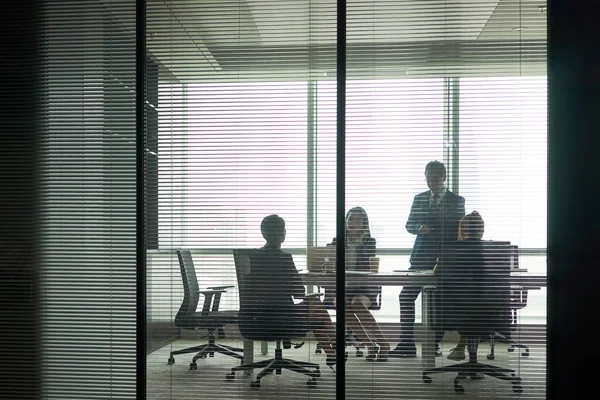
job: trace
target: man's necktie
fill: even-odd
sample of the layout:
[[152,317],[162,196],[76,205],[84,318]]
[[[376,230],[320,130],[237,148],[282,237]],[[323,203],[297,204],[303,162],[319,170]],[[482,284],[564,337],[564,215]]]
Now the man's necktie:
[[439,204],[439,198],[440,198],[439,194],[434,194],[433,198],[432,207],[433,208],[437,208]]

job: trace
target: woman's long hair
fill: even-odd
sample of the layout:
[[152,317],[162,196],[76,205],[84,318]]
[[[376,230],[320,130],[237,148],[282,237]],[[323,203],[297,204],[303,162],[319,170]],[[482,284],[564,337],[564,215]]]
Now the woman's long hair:
[[347,212],[345,220],[346,234],[346,239],[348,236],[348,232],[347,228],[348,224],[348,221],[351,215],[355,215],[357,214],[361,216],[362,217],[363,225],[362,227],[365,233],[364,237],[371,237],[368,216],[365,210],[361,207],[356,206],[352,208]]

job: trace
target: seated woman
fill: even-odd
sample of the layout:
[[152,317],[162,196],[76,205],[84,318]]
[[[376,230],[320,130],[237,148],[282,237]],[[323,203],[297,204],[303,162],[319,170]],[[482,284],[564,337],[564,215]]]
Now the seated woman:
[[[320,346],[326,353],[326,364],[332,368],[336,362],[335,339],[336,341],[335,327],[327,310],[318,297],[306,296],[302,280],[296,268],[291,254],[281,251],[281,244],[285,241],[286,232],[284,219],[274,214],[264,218],[261,224],[261,233],[267,243],[262,247],[261,261],[252,267],[254,277],[258,280],[254,286],[262,288],[261,293],[254,297],[259,304],[264,304],[264,299],[268,298],[272,305],[266,314],[262,310],[256,312],[274,317],[271,325],[266,318],[265,330],[289,333],[292,338],[295,331],[308,329],[312,331]],[[295,304],[294,299],[303,301]],[[281,324],[284,317],[285,322]],[[260,302],[257,296],[261,297]]]
[[[346,285],[346,322],[348,327],[361,343],[365,345],[368,351],[366,361],[387,361],[390,349],[389,344],[386,340],[378,324],[368,308],[375,302],[378,294],[378,288],[364,286]],[[346,215],[346,270],[355,270],[370,271],[370,259],[376,255],[376,240],[371,236],[367,212],[362,207],[353,207]],[[336,245],[336,239],[334,238],[332,244]]]
[[[472,247],[482,240],[484,232],[484,222],[481,216],[477,211],[473,211],[462,218],[459,224],[458,241],[462,243],[457,248],[458,255],[461,259],[461,267],[466,268],[472,267],[477,268],[483,264],[483,260],[480,252],[475,248],[470,253],[468,247]],[[446,296],[451,296],[455,302],[466,301],[473,301],[472,296],[463,286],[464,282],[462,282],[464,275],[454,274],[454,277],[450,276],[445,277],[443,286],[447,287],[443,291]],[[451,350],[447,358],[451,360],[458,361],[466,359],[465,350],[467,342],[466,338],[462,334],[456,347]],[[439,269],[437,268],[433,270],[437,274],[443,274],[443,267]],[[463,274],[468,273],[468,271],[463,271]]]

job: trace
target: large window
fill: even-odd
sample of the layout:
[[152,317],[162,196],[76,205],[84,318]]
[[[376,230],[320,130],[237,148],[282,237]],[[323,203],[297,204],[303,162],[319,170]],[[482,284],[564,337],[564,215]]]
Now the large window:
[[[437,159],[445,162],[456,190],[465,197],[467,211],[478,210],[487,222],[484,239],[509,240],[522,248],[521,267],[535,273],[545,273],[546,165],[546,79],[537,77],[507,78],[462,78],[454,81],[458,96],[449,95],[449,79],[401,79],[351,80],[347,84],[346,209],[359,205],[368,211],[372,233],[382,254],[380,269],[388,272],[409,267],[409,255],[415,237],[406,231],[405,225],[414,195],[427,189],[423,168],[429,160]],[[336,90],[334,81],[282,82],[163,85],[160,92],[159,139],[160,167],[159,176],[160,248],[184,247],[205,253],[209,252],[225,258],[206,262],[210,271],[234,285],[234,273],[222,274],[231,248],[262,246],[259,223],[266,214],[278,213],[287,220],[287,236],[284,247],[293,252],[298,269],[306,267],[305,250],[307,246],[328,244],[335,235],[336,165]],[[379,321],[396,322],[398,318],[397,297],[401,287],[385,286],[383,290],[383,308],[375,314]],[[538,291],[530,295],[532,305],[522,314],[527,322],[545,322],[545,291]],[[448,109],[458,109],[457,123],[448,123]]]
[[[166,186],[160,204],[165,217],[160,219],[164,224],[159,229],[161,247],[214,248],[230,248],[263,245],[259,227],[261,218],[274,212],[285,217],[287,224],[286,247],[304,247],[306,242],[307,161],[306,138],[307,114],[307,82],[278,82],[274,83],[197,84],[188,86],[184,102],[185,130],[172,131],[170,126],[164,125],[167,131],[160,135],[166,155],[160,183]],[[163,93],[168,106],[172,90],[164,90]]]
[[[425,164],[432,159],[444,160],[444,81],[440,79],[383,79],[347,81],[346,181],[346,204],[348,209],[354,206],[362,206],[368,212],[372,234],[377,239],[377,248],[406,249],[411,247],[414,236],[408,233],[404,227],[414,195],[426,189],[423,172]],[[323,245],[335,237],[335,183],[336,177],[335,82],[323,82],[318,85],[317,120],[317,167],[316,172],[317,244]]]
[[[315,85],[315,105],[309,114],[309,83],[303,82],[198,84],[187,87],[185,94],[180,86],[164,85],[162,91],[159,143],[160,163],[160,235],[162,248],[181,246],[199,249],[256,246],[262,242],[257,228],[261,218],[269,213],[278,213],[287,218],[288,227],[287,248],[306,248],[308,226],[315,226],[315,245],[324,245],[335,236],[335,145],[335,82],[323,81]],[[346,203],[348,208],[359,204],[369,212],[373,235],[378,239],[378,248],[405,251],[411,248],[414,238],[404,227],[414,195],[427,189],[423,173],[425,164],[432,159],[444,160],[449,171],[457,170],[458,192],[465,197],[467,210],[478,210],[486,220],[486,238],[511,241],[524,249],[545,249],[546,187],[546,78],[526,77],[521,78],[460,78],[458,98],[459,122],[453,132],[445,120],[449,99],[443,79],[365,80],[348,82],[346,165]],[[312,204],[314,214],[307,215],[307,204]]]
[[467,208],[481,213],[486,223],[486,239],[509,240],[523,248],[546,249],[547,131],[547,94],[545,77],[502,78],[465,78],[460,80],[459,101],[460,120],[458,133],[460,194],[467,198]]

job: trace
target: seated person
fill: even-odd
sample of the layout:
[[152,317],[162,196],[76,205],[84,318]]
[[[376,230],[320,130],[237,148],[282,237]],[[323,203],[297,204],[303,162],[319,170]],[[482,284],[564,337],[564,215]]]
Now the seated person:
[[[468,268],[479,268],[483,266],[483,256],[479,245],[484,233],[484,222],[478,211],[473,211],[462,218],[459,225],[458,238],[459,242],[451,258],[454,265],[449,265],[445,271],[442,263],[434,268],[434,273],[442,275],[442,288],[443,297],[450,299],[454,306],[462,301],[470,302],[474,300],[473,291],[466,288],[465,278],[468,274]],[[458,361],[465,359],[466,338],[462,334],[456,347],[451,350],[447,358],[451,360]]]
[[[326,352],[326,364],[332,368],[336,362],[335,339],[335,327],[327,310],[318,297],[306,296],[302,280],[296,268],[291,254],[281,251],[281,244],[285,241],[286,232],[284,219],[274,214],[264,218],[261,224],[261,232],[267,243],[261,248],[260,262],[252,266],[252,278],[258,280],[254,285],[265,290],[258,294],[261,298],[260,302],[257,301],[256,312],[265,323],[265,330],[278,332],[289,331],[290,337],[294,337],[294,331],[306,329],[312,330],[320,346]],[[265,297],[269,298],[269,303],[273,305],[267,312],[261,309]],[[251,303],[253,299],[248,299],[249,309],[253,309]],[[293,299],[303,300],[296,305]],[[272,323],[268,322],[270,318],[274,319]]]
[[[389,344],[386,340],[378,324],[368,308],[376,301],[379,290],[375,287],[346,285],[346,322],[348,327],[361,343],[365,345],[368,351],[366,361],[387,361],[390,349]],[[345,264],[346,270],[370,271],[370,259],[376,255],[376,241],[370,234],[369,222],[366,211],[360,207],[354,207],[347,212],[346,219],[346,251]],[[335,237],[331,244],[336,245]]]

